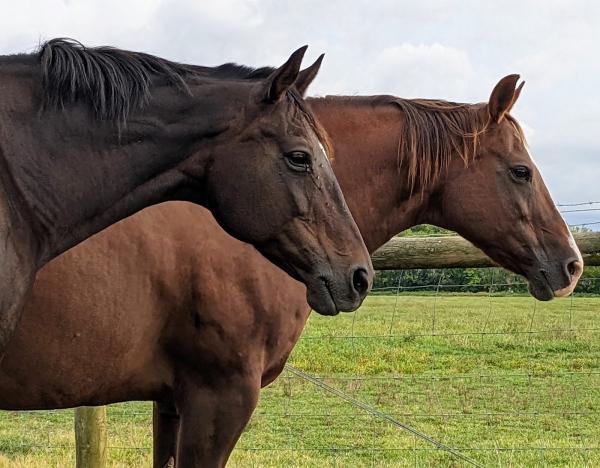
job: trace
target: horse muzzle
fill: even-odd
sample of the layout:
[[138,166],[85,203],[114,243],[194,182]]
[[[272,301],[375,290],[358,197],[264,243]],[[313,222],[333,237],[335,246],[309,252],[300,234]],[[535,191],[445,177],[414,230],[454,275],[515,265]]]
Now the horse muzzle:
[[584,264],[580,256],[576,256],[562,262],[553,264],[547,263],[542,265],[526,275],[529,285],[529,292],[537,299],[543,301],[548,301],[556,298],[569,296],[574,290],[583,272]]

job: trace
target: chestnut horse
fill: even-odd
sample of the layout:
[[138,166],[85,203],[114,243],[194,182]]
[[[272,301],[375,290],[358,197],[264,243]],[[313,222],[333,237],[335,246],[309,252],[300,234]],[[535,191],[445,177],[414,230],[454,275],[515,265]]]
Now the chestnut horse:
[[[250,247],[224,234],[208,213],[190,204],[156,206],[120,223],[52,262],[40,274],[20,325],[0,368],[0,407],[8,409],[43,409],[102,404],[127,400],[155,400],[154,463],[160,468],[174,456],[178,466],[223,466],[256,405],[260,388],[278,377],[309,315],[303,286],[274,268]],[[393,235],[413,225],[426,222],[452,228],[482,248],[500,264],[527,277],[533,294],[541,300],[571,293],[582,271],[582,259],[527,150],[523,134],[516,120],[508,113],[518,96],[516,75],[500,80],[487,104],[468,105],[426,100],[406,100],[388,96],[368,97],[331,97],[310,100],[313,110],[326,128],[336,152],[334,167],[371,252]]]
[[299,69],[306,47],[297,50],[281,68],[255,70],[230,64],[214,68],[182,65],[149,55],[104,47],[90,49],[70,40],[56,39],[45,43],[37,54],[0,57],[0,301],[0,356],[16,325],[24,298],[38,269],[54,257],[111,224],[147,206],[169,200],[186,200],[208,207],[222,227],[232,235],[255,246],[264,255],[308,286],[308,302],[318,311],[327,315],[358,307],[370,287],[372,272],[370,259],[325,154],[326,138],[300,95],[317,73],[321,59],[299,78]]

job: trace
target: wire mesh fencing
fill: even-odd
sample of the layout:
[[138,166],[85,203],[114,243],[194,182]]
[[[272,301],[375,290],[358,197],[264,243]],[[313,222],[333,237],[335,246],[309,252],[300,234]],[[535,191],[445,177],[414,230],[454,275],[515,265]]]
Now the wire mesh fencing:
[[[542,304],[524,294],[514,292],[514,284],[493,283],[495,269],[486,269],[490,281],[477,286],[479,292],[459,292],[466,284],[444,284],[444,270],[438,271],[430,285],[392,287],[376,290],[359,311],[332,319],[313,314],[281,377],[262,392],[260,403],[231,458],[230,466],[445,466],[492,465],[515,466],[546,464],[591,466],[600,463],[599,427],[600,396],[599,325],[600,299],[582,294]],[[2,412],[0,428],[0,449],[6,466],[62,466],[74,463],[74,447],[72,410],[36,412]],[[151,404],[136,402],[109,406],[109,465],[149,466],[151,459]],[[599,278],[582,279],[582,290],[590,282],[597,282]]]
[[[575,297],[550,303],[538,303],[525,295],[505,295],[500,284],[481,285],[481,294],[459,294],[451,292],[465,285],[444,285],[430,284],[429,295],[409,293],[400,285],[396,290],[375,291],[369,303],[334,329],[320,317],[313,317],[290,360],[292,366],[278,384],[289,399],[281,416],[293,434],[288,444],[296,452],[289,460],[301,459],[301,465],[325,463],[376,466],[423,465],[480,465],[595,464],[599,461],[597,424],[600,399],[597,353],[599,349],[597,315],[600,310],[600,301],[592,297]],[[259,409],[257,417],[268,417],[271,409]]]

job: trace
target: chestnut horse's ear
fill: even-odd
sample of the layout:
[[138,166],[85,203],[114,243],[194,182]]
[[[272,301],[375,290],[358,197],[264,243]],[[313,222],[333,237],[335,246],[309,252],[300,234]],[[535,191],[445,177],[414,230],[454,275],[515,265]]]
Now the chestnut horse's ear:
[[492,91],[488,104],[488,110],[490,119],[495,123],[500,123],[504,117],[511,109],[518,98],[522,89],[524,82],[520,84],[518,88],[516,86],[520,76],[516,74],[512,74],[501,79]]
[[298,76],[302,60],[308,46],[305,45],[294,52],[285,63],[271,74],[266,81],[266,91],[264,97],[264,101],[270,103],[275,103],[280,99],[295,82]]
[[295,82],[295,86],[299,93],[304,97],[307,90],[309,86],[317,75],[324,57],[324,54],[321,54],[313,64],[307,68],[299,72],[297,80]]
[[509,113],[510,111],[518,99],[521,93],[523,87],[525,83],[525,81],[522,81],[517,88],[514,94],[513,100],[510,110],[509,108]]

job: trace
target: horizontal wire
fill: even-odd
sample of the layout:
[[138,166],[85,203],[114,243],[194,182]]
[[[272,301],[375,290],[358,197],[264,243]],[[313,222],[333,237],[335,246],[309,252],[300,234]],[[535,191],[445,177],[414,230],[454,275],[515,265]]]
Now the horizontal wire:
[[[365,447],[361,446],[335,447],[326,446],[320,447],[242,447],[234,449],[242,451],[273,452],[308,451],[309,452],[321,451],[342,452],[392,452],[414,451],[425,452],[439,452],[440,449],[431,447],[402,447],[384,448],[376,446]],[[588,447],[573,447],[569,446],[553,447],[544,446],[540,447],[522,447],[453,447],[454,449],[462,451],[479,452],[493,452],[497,451],[502,452],[508,452],[512,451],[519,452],[546,451],[596,451],[600,450],[600,446]],[[36,444],[0,444],[0,448],[44,448],[48,450],[54,450],[75,449],[75,444],[58,444],[54,445]],[[112,446],[108,445],[106,449],[113,450],[128,450],[151,451],[153,447],[147,446]]]
[[600,224],[600,221],[596,221],[592,222],[588,222],[576,224],[569,224],[570,227],[584,227],[590,225],[595,225]]
[[409,332],[404,334],[358,335],[313,335],[301,336],[299,341],[306,340],[319,340],[342,339],[400,339],[411,338],[434,337],[478,336],[501,336],[524,335],[533,335],[553,333],[595,332],[600,331],[600,328],[573,328],[571,329],[526,330],[522,330],[507,332],[486,332],[482,331],[464,332],[434,333],[413,333]]
[[554,206],[561,207],[569,207],[580,206],[589,205],[600,204],[600,201],[586,201],[586,202],[566,203],[558,203]]
[[577,209],[563,210],[559,212],[563,214],[566,213],[585,212],[591,212],[600,211],[600,208],[584,208],[580,209],[576,208]]
[[[400,412],[390,412],[389,414],[395,417],[435,418],[448,417],[464,418],[503,417],[510,418],[526,416],[584,416],[597,417],[600,413],[600,407],[598,411],[581,412],[569,411],[548,411],[510,412],[491,412],[453,413],[422,413]],[[266,417],[272,417],[283,418],[287,417],[298,418],[306,418],[313,419],[334,417],[339,418],[356,418],[356,414],[336,413],[305,413],[301,412],[297,413],[264,413],[258,412],[255,416]]]

